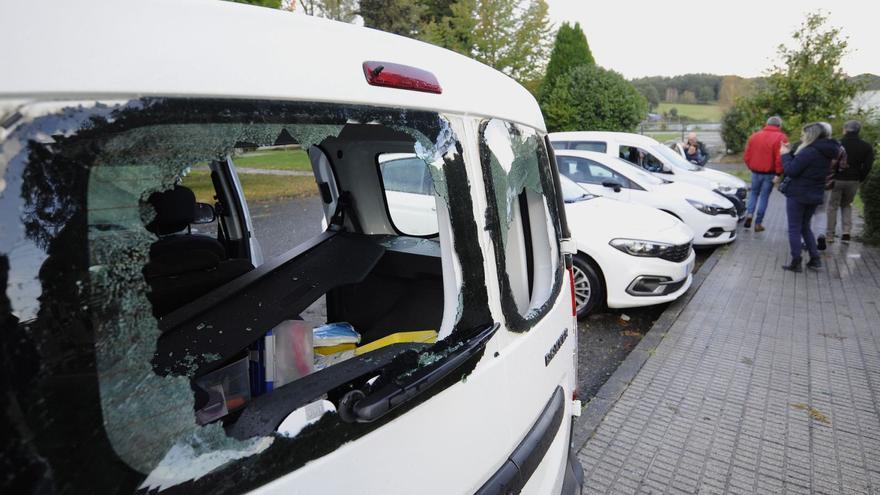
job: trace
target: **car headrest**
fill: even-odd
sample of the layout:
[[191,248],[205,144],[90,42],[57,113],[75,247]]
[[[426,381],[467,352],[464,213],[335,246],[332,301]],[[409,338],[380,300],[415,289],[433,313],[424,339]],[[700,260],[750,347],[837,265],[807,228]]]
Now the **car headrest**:
[[155,218],[146,225],[147,230],[158,235],[166,235],[181,231],[191,224],[195,218],[196,201],[194,193],[188,188],[178,185],[172,189],[151,194],[148,199],[148,203],[152,206],[155,212]]

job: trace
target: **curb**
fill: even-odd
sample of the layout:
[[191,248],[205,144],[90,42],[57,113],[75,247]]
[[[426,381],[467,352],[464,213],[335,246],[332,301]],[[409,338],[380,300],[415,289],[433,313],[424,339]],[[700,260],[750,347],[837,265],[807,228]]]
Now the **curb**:
[[585,406],[573,426],[571,445],[573,452],[579,452],[595,432],[607,413],[626,389],[692,298],[696,294],[727,248],[721,246],[709,256],[694,276],[692,287],[686,294],[669,305],[655,322],[638,344],[623,361],[596,394]]

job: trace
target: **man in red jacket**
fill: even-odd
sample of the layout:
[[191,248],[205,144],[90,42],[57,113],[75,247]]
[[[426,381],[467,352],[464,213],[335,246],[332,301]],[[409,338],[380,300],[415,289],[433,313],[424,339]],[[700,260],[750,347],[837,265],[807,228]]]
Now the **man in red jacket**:
[[762,224],[768,201],[774,185],[783,171],[780,150],[780,144],[788,142],[788,138],[781,129],[782,119],[777,116],[772,116],[767,121],[767,125],[761,130],[751,135],[748,140],[743,158],[752,174],[751,189],[748,202],[746,219],[744,224],[744,228],[750,228],[754,214],[755,216],[755,233],[765,230]]

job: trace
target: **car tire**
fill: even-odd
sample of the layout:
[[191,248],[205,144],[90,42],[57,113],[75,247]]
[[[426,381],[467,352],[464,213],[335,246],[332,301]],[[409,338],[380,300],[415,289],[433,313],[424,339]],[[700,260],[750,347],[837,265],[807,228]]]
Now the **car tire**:
[[599,276],[598,271],[593,262],[582,255],[576,255],[573,259],[573,267],[575,298],[577,310],[577,318],[582,319],[599,307],[604,299],[604,289]]

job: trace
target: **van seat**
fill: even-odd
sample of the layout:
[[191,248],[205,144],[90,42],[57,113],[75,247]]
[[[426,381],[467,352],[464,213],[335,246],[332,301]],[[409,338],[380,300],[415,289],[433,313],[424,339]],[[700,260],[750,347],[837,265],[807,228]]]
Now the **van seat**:
[[153,305],[154,316],[163,316],[223,284],[254,268],[247,259],[229,259],[222,244],[211,236],[190,233],[187,229],[195,218],[196,207],[195,194],[189,189],[181,185],[169,190],[153,193],[147,201],[155,210],[155,218],[146,225],[146,229],[160,237],[151,245],[149,261],[144,267],[143,273],[152,290],[148,296]]

